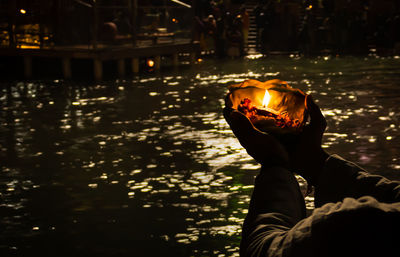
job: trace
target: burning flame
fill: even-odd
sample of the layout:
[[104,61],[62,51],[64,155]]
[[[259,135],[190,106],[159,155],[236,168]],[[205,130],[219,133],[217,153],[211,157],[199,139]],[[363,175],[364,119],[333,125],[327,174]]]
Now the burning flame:
[[263,101],[263,106],[266,107],[267,107],[270,101],[271,97],[267,89],[265,92],[265,93]]

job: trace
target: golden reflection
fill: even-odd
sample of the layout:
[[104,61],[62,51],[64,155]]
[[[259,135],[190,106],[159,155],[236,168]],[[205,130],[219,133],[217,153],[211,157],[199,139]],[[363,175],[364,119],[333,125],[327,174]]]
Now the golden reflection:
[[400,165],[396,164],[392,164],[394,165],[391,165],[391,168],[398,170],[400,170]]
[[247,59],[253,60],[258,59],[263,57],[263,54],[251,54],[244,57]]
[[136,170],[133,170],[128,174],[131,175],[137,174],[142,172],[142,170],[140,169],[134,169]]
[[18,48],[25,49],[40,49],[40,46],[36,45],[38,46],[32,45],[19,45]]
[[171,86],[175,86],[180,84],[180,82],[176,81],[174,82],[168,82],[167,85]]
[[96,183],[92,183],[87,185],[89,186],[89,187],[94,189],[98,187],[98,184]]
[[[250,72],[225,74],[207,70],[198,74],[189,84],[188,76],[138,77],[132,82],[134,86],[116,85],[95,85],[86,88],[66,87],[61,90],[53,90],[51,86],[34,83],[17,83],[12,86],[8,96],[5,88],[0,93],[0,103],[5,114],[13,114],[9,120],[0,117],[3,128],[13,126],[17,132],[6,138],[15,138],[16,143],[12,145],[21,157],[48,156],[48,151],[31,142],[40,139],[36,135],[48,131],[53,134],[51,125],[56,126],[54,136],[61,135],[53,150],[62,168],[60,173],[55,167],[48,185],[56,184],[84,190],[73,192],[92,205],[92,196],[101,197],[109,193],[110,187],[123,193],[126,199],[119,206],[139,209],[167,207],[174,208],[187,215],[182,216],[183,228],[169,231],[157,236],[163,240],[187,244],[216,235],[239,237],[241,224],[245,216],[253,187],[253,178],[260,166],[252,160],[233,135],[221,113],[225,84],[251,77],[277,77],[280,73],[264,73],[276,69],[267,67],[263,70],[258,68]],[[372,102],[359,93],[362,89],[348,90],[349,86],[338,83],[339,72],[324,71],[315,75],[299,71],[303,67],[296,61],[297,70],[291,65],[281,74],[296,73],[291,80],[303,81],[298,83],[315,93],[330,125],[324,137],[324,147],[346,154],[350,143],[358,146],[352,155],[369,165],[379,163],[383,154],[388,161],[389,170],[400,171],[398,161],[391,152],[397,153],[398,128],[396,124],[398,108],[384,101],[392,99],[394,104],[398,99],[379,97]],[[2,171],[10,178],[1,193],[9,199],[17,198],[22,189],[46,190],[37,181],[24,185],[17,173],[18,180],[12,178],[15,171],[6,167]],[[127,98],[137,93],[156,102],[157,109],[152,106],[143,106],[145,112],[132,114],[131,105],[136,101],[127,101],[120,104],[114,93]],[[200,249],[195,255],[234,256],[238,250],[237,246],[227,246],[224,251],[202,253]],[[24,201],[6,203],[5,208],[26,208]],[[307,210],[314,209],[314,199],[312,195],[305,197]],[[56,124],[43,119],[43,124],[36,125],[38,116],[54,119]],[[349,132],[354,126],[354,120],[361,131]],[[381,145],[390,146],[390,151],[380,151]],[[308,187],[297,177],[301,189]],[[1,142],[2,154],[9,147]],[[11,97],[14,102],[7,107],[7,97]],[[369,149],[373,150],[375,155],[363,153]],[[159,217],[164,218],[165,213],[160,209]],[[56,82],[58,87],[65,83],[61,80]],[[320,63],[329,63],[321,56]],[[346,148],[340,147],[344,141]],[[373,116],[370,120],[363,118]],[[64,89],[68,94],[63,96]],[[341,97],[340,103],[336,97]]]

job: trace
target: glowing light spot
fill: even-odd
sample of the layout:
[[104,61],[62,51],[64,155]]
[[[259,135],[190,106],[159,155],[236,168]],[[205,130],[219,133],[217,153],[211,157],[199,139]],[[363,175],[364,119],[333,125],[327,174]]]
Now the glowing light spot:
[[26,10],[24,9],[20,9],[20,13],[22,14],[26,14]]
[[88,188],[89,187],[94,189],[97,188],[98,185],[95,183],[93,184],[88,184]]
[[392,136],[388,136],[387,135],[386,140],[390,141],[388,140],[392,140]]
[[150,59],[148,59],[147,62],[148,67],[153,68],[155,64],[154,60]]
[[132,170],[130,173],[130,175],[141,173],[143,171],[140,169],[134,169],[136,170]]

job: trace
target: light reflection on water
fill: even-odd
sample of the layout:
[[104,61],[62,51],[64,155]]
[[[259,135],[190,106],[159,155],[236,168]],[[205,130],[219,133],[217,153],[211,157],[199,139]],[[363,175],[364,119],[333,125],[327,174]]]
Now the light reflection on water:
[[[1,223],[0,250],[9,253],[37,253],[60,256],[84,255],[153,256],[167,251],[176,256],[202,255],[211,256],[238,256],[241,224],[246,214],[254,179],[259,167],[245,152],[234,137],[222,116],[226,86],[250,78],[264,80],[277,78],[286,80],[292,85],[314,95],[329,123],[323,144],[327,151],[337,153],[373,171],[399,180],[399,108],[400,64],[397,58],[323,58],[308,59],[283,57],[218,63],[206,62],[195,69],[176,74],[137,77],[129,81],[119,81],[97,84],[75,83],[59,81],[2,83],[0,98],[1,109],[0,126],[1,137],[0,150],[2,167],[0,181],[1,210],[4,214]],[[313,209],[313,199],[311,195],[305,199],[308,208]],[[303,191],[306,186],[299,177]],[[38,242],[49,241],[46,246]]]

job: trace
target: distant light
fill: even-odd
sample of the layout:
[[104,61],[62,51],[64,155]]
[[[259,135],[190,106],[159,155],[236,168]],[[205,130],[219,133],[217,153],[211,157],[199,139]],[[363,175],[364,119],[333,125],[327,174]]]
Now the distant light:
[[177,23],[178,23],[178,20],[174,18],[172,18],[172,22]]
[[198,63],[200,63],[204,60],[201,58],[199,58],[197,59]]
[[171,0],[171,1],[186,7],[188,8],[192,8],[190,7],[192,6],[185,3],[178,0]]
[[20,13],[22,14],[26,14],[26,10],[24,9],[20,9]]
[[314,7],[311,5],[309,5],[309,9],[312,9]]
[[37,45],[36,46],[34,45],[20,45],[16,47],[19,47],[17,48],[26,49],[38,49],[41,47]]
[[147,62],[148,67],[150,67],[150,68],[154,67],[155,63],[154,60],[150,59],[148,59]]

